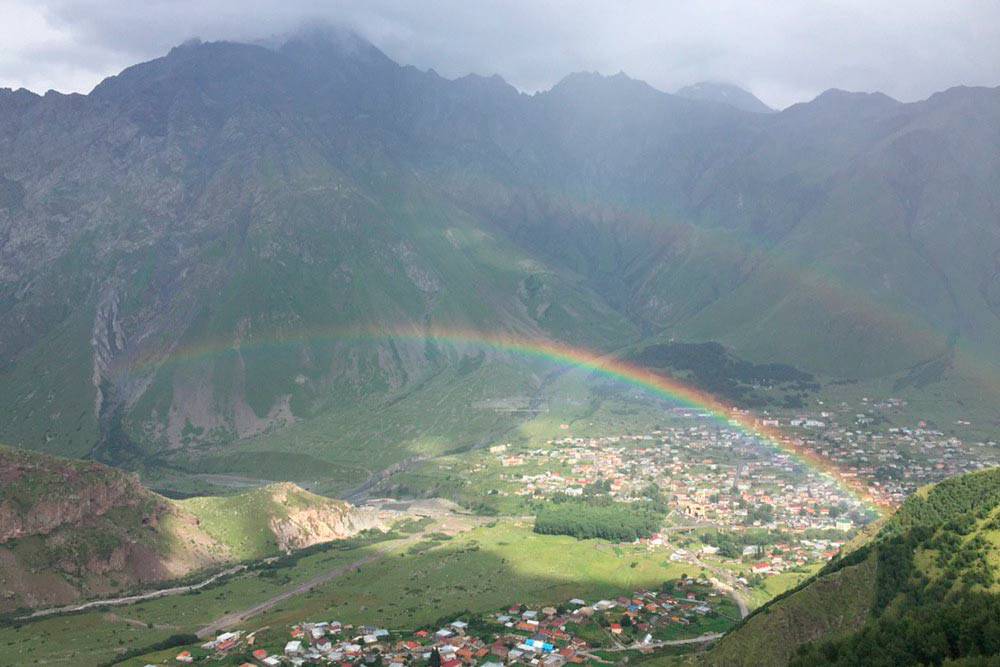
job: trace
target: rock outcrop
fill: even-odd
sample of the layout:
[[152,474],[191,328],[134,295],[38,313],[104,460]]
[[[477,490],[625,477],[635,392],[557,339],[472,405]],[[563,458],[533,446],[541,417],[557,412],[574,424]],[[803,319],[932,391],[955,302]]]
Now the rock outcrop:
[[[213,518],[213,525],[207,525],[189,501],[175,502],[147,490],[135,476],[97,463],[64,459],[0,447],[0,611],[63,604],[90,597],[101,597],[188,575],[201,570],[248,558],[263,557],[352,536],[369,529],[386,530],[391,522],[390,514],[309,493],[293,484],[282,483],[249,491],[237,496],[197,499],[200,510]],[[258,538],[262,531],[267,536],[260,551],[249,554],[239,548],[241,543]],[[242,523],[233,520],[233,507],[255,515],[254,523]]]
[[325,542],[347,538],[367,530],[387,530],[390,521],[386,514],[371,508],[356,507],[345,502],[323,498],[307,492],[293,484],[282,484],[274,487],[274,500],[289,508],[286,516],[273,516],[270,521],[270,527],[276,537],[279,547],[286,552]]

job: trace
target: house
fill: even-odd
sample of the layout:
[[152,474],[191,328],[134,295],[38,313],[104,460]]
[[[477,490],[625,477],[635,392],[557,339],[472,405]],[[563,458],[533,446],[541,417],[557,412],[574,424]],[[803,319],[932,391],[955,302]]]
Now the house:
[[215,649],[220,652],[224,652],[228,651],[234,647],[237,642],[237,638],[231,637],[224,640],[220,641],[216,644]]
[[302,642],[298,640],[294,640],[287,642],[284,648],[284,654],[287,656],[296,656],[302,654]]
[[190,651],[185,650],[176,655],[175,661],[183,663],[189,664],[194,662],[194,659]]

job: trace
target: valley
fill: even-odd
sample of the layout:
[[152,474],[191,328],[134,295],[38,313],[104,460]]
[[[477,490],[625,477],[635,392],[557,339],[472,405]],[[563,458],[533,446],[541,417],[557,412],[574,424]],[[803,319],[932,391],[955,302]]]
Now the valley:
[[[827,447],[823,454],[872,490],[863,495],[800,458],[694,409],[669,407],[625,393],[605,393],[580,421],[562,422],[550,411],[539,411],[523,429],[521,443],[502,442],[413,461],[389,471],[365,489],[366,512],[395,520],[389,533],[365,533],[345,541],[323,542],[281,557],[273,533],[261,532],[255,516],[266,516],[275,491],[269,485],[219,498],[183,500],[180,505],[199,517],[201,529],[227,545],[246,564],[198,588],[120,604],[94,604],[75,613],[15,620],[0,632],[0,642],[16,648],[23,660],[111,662],[136,653],[123,664],[171,661],[184,650],[210,661],[262,649],[279,656],[302,624],[337,620],[347,640],[351,627],[389,628],[392,641],[360,649],[384,654],[414,640],[420,654],[429,644],[413,634],[455,621],[472,624],[490,637],[505,632],[494,609],[562,608],[568,600],[615,600],[597,634],[556,614],[554,627],[568,627],[564,647],[598,663],[623,651],[639,656],[709,646],[753,609],[813,578],[829,559],[850,548],[884,511],[872,499],[896,503],[924,484],[996,464],[988,443],[966,443],[930,429],[875,425],[873,416],[891,419],[897,404],[824,406],[819,412],[801,411],[783,425],[808,447]],[[592,506],[634,517],[643,504],[655,509],[656,527],[638,537],[595,538],[568,527],[541,528],[548,509],[576,505],[575,517],[587,517]],[[629,602],[678,583],[695,588],[708,607],[632,619],[649,631],[630,630],[620,639],[607,633]],[[243,634],[220,650],[200,645],[234,630]],[[567,372],[551,382],[571,386],[580,380]],[[677,593],[653,604],[676,607]],[[572,390],[555,389],[563,400],[574,403]],[[157,644],[173,637],[173,646],[157,651]],[[33,639],[26,644],[16,640],[22,632]],[[36,641],[51,634],[57,641]]]
[[912,101],[833,88],[777,110],[736,85],[704,82],[665,92],[635,77],[578,71],[529,93],[496,76],[447,76],[397,60],[352,29],[317,25],[260,40],[190,39],[108,76],[86,94],[0,88],[0,572],[0,664],[431,667],[987,665],[1000,653],[1000,89],[958,85]]

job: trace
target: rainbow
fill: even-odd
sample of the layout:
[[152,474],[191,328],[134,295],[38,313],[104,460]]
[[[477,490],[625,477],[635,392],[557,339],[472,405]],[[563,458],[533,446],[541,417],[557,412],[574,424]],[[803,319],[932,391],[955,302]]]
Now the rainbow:
[[245,346],[232,345],[208,345],[176,351],[170,358],[171,362],[197,359],[242,349],[324,341],[363,340],[405,340],[485,347],[589,371],[597,375],[634,386],[659,397],[711,414],[715,419],[756,439],[791,457],[809,469],[830,479],[869,509],[881,514],[891,508],[891,503],[876,494],[856,476],[843,470],[830,460],[747,411],[725,403],[713,395],[666,375],[654,372],[618,358],[555,341],[504,333],[487,333],[477,330],[411,327],[385,330],[336,329],[299,333]]

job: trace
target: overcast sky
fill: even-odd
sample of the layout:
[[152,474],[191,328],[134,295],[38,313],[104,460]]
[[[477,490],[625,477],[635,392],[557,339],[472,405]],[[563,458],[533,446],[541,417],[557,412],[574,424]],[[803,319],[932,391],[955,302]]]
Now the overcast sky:
[[320,20],[353,28],[401,63],[436,69],[443,76],[498,73],[518,88],[529,92],[547,88],[571,71],[589,70],[610,74],[622,71],[667,91],[705,79],[741,84],[776,108],[811,98],[828,87],[883,92],[908,102],[957,84],[1000,86],[1000,0],[838,0],[712,2],[662,0],[658,2],[506,0],[359,0],[0,0],[0,87],[86,92],[107,76],[137,62],[157,57],[187,38],[253,40],[290,32],[307,22]]

